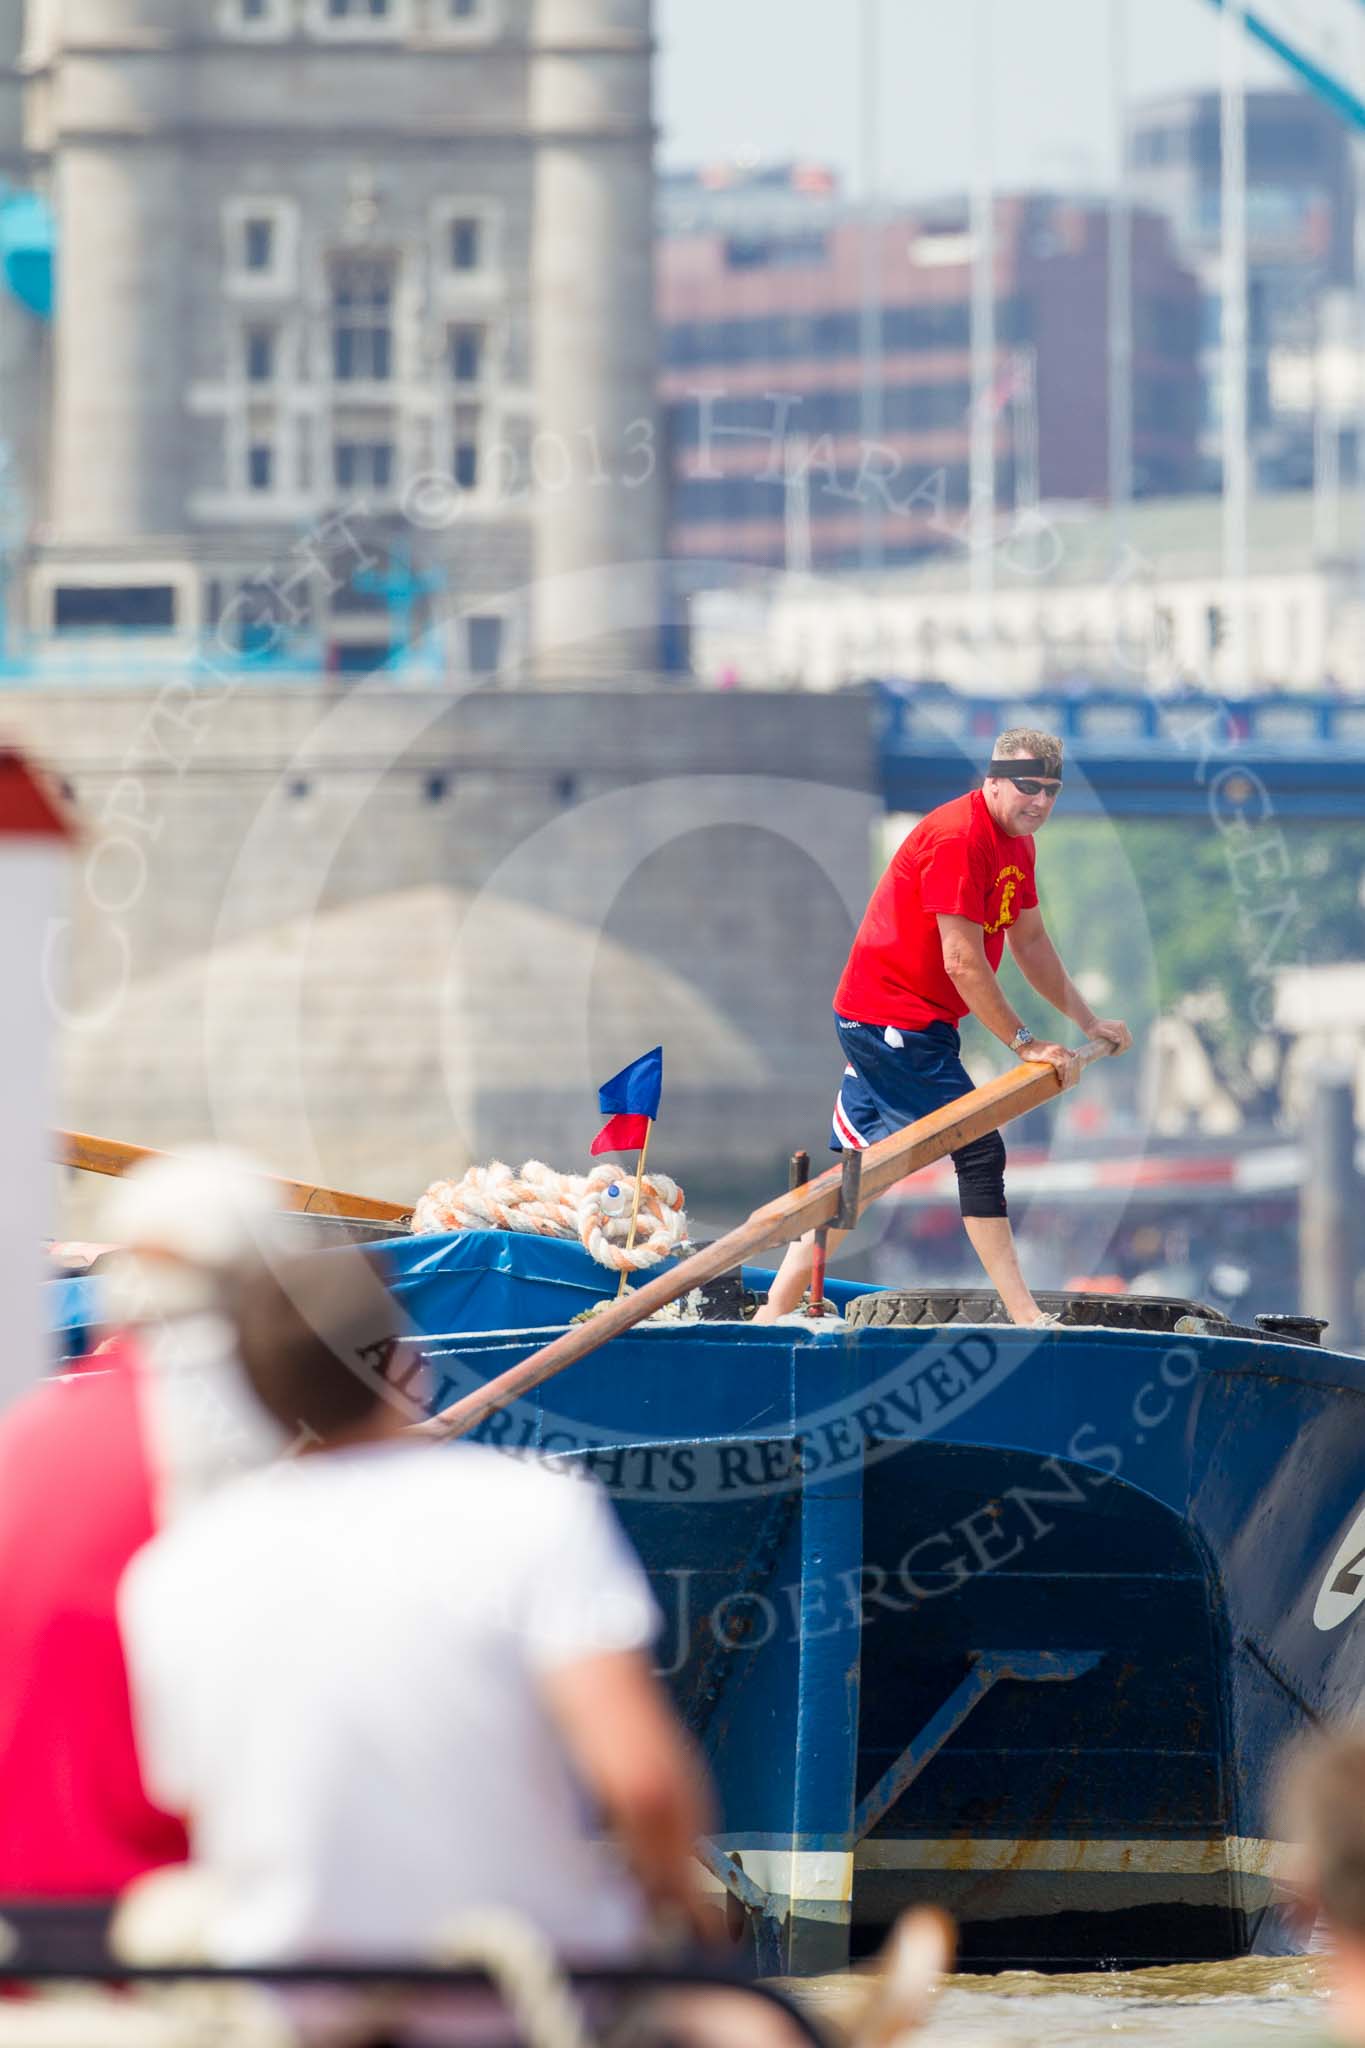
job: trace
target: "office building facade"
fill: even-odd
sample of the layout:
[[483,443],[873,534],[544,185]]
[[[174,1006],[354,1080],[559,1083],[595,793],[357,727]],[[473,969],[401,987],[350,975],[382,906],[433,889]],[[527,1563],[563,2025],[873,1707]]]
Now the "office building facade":
[[[965,203],[885,216],[868,227],[846,208],[832,215],[823,193],[808,215],[751,210],[662,240],[660,298],[675,553],[694,565],[752,564],[836,570],[906,561],[963,543],[969,498],[972,431],[972,240]],[[1051,499],[1104,499],[1109,482],[1108,215],[1101,206],[1050,196],[1000,198],[995,209],[994,357],[982,402],[991,414],[998,505],[1006,515]],[[1177,493],[1192,486],[1196,471],[1198,292],[1160,221],[1144,212],[1133,220],[1133,481],[1138,494]]]
[[[1321,311],[1332,296],[1353,284],[1356,195],[1349,134],[1341,118],[1305,92],[1266,90],[1249,93],[1246,100],[1248,307],[1248,417],[1251,451],[1260,483],[1267,488],[1302,487],[1313,472],[1313,409],[1277,369],[1286,357],[1308,363],[1324,336]],[[1201,469],[1204,486],[1217,488],[1220,476],[1222,235],[1221,111],[1218,93],[1204,92],[1146,102],[1135,114],[1128,139],[1129,187],[1135,199],[1167,220],[1177,248],[1200,281]]]

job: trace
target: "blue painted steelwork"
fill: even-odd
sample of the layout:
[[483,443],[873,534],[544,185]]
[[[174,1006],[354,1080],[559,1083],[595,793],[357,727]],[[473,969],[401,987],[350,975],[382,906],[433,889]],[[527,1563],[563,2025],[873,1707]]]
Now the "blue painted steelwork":
[[961,696],[940,685],[877,684],[875,719],[881,785],[891,811],[923,812],[958,794],[981,774],[995,733],[1011,725],[1033,725],[1058,733],[1068,744],[1064,815],[1207,817],[1215,800],[1227,815],[1242,810],[1252,823],[1272,812],[1279,818],[1357,818],[1365,801],[1365,701],[1323,696],[1281,695],[1231,700],[1195,695],[1166,699],[1098,692],[1078,696],[1040,691],[1027,698]]
[[[1365,129],[1365,102],[1336,74],[1315,60],[1277,29],[1252,7],[1245,7],[1244,14],[1247,33],[1288,66],[1296,76],[1314,95],[1357,130]],[[1209,0],[1218,11],[1224,11],[1225,0]]]
[[[731,1601],[755,1602],[766,1597],[799,1501],[795,1490],[787,1490],[773,1496],[766,1505],[752,1550],[740,1565],[727,1598]],[[682,1703],[689,1725],[695,1734],[705,1737],[723,1696],[726,1679],[735,1668],[734,1643],[753,1632],[753,1612],[741,1612],[723,1640],[716,1636],[695,1682]]]
[[[1365,1688],[1365,1572],[1351,1573],[1350,1536],[1365,1499],[1365,1361],[1280,1341],[1081,1329],[1029,1334],[1006,1327],[839,1330],[706,1323],[633,1330],[484,1425],[485,1439],[590,1471],[607,1487],[649,1571],[665,1620],[658,1661],[684,1710],[693,1713],[720,1790],[719,1853],[735,1857],[779,1924],[782,1968],[821,1969],[917,1899],[939,1899],[960,1917],[968,1957],[1022,1962],[1171,1959],[1271,1948],[1268,1784],[1278,1747],[1312,1720],[1353,1713]],[[444,1404],[538,1349],[545,1331],[463,1327],[451,1318],[516,1311],[517,1267],[529,1257],[533,1290],[582,1258],[575,1249],[488,1236],[385,1247],[434,1369],[433,1401]],[[982,1684],[1008,1670],[1037,1678],[1054,1658],[1067,1683]],[[1361,1582],[1360,1614],[1331,1585]]]
[[971,1670],[861,1801],[854,1814],[854,1837],[860,1841],[877,1825],[998,1682],[1008,1679],[1024,1682],[1063,1682],[1085,1675],[1101,1661],[1101,1652],[971,1652]]
[[697,1844],[696,1852],[699,1860],[751,1914],[755,1930],[755,1961],[760,1974],[767,1976],[779,1974],[782,1966],[781,1925],[773,1895],[759,1887],[746,1873],[737,1857],[722,1850],[708,1837],[703,1837]]
[[420,643],[414,629],[418,603],[424,597],[442,590],[447,582],[445,571],[438,568],[423,572],[416,570],[411,547],[400,541],[390,549],[387,565],[382,574],[376,570],[363,570],[352,578],[352,587],[361,593],[383,597],[389,613],[391,645],[386,665],[406,664],[419,651]]
[[47,200],[36,192],[7,189],[0,192],[0,272],[10,293],[40,319],[50,320],[54,311],[56,280],[56,225]]

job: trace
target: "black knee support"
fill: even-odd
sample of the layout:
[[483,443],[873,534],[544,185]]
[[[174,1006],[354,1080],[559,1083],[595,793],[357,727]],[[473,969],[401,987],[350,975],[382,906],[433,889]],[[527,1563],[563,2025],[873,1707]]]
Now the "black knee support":
[[984,1134],[951,1154],[956,1171],[961,1214],[966,1218],[1004,1217],[1008,1214],[1004,1186],[1005,1146],[998,1130]]

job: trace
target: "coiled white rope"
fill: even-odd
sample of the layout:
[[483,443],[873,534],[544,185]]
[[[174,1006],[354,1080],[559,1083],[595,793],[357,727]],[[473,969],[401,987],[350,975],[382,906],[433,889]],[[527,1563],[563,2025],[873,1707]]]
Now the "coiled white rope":
[[525,1163],[518,1174],[501,1161],[469,1169],[461,1180],[435,1182],[414,1207],[413,1234],[495,1228],[579,1241],[597,1262],[616,1271],[645,1269],[675,1254],[690,1240],[683,1191],[665,1174],[648,1174],[643,1180],[634,1246],[627,1248],[635,1178],[617,1164],[603,1163],[585,1177],[561,1173],[534,1159]]
[[527,2048],[591,2048],[591,2040],[567,1978],[550,1945],[539,1932],[514,1912],[491,1909],[463,1917],[440,1941],[432,1960],[446,1967],[476,1966],[490,1979],[519,2027]]
[[[185,1984],[159,1993],[173,2015],[179,2005],[190,2019],[218,2014],[224,2048],[282,2048],[300,2040],[355,2041],[403,2036],[407,2017],[433,2001],[438,2005],[452,1995],[438,1987],[414,1986],[407,1990],[330,1986],[320,1979],[318,1986],[292,1990],[273,2031],[262,2024],[262,1986]],[[476,1968],[484,1973],[516,2023],[528,2048],[592,2048],[570,1981],[545,1936],[513,1910],[494,1908],[462,1915],[440,1933],[423,1961],[432,1968]],[[210,1961],[209,1929],[222,1906],[222,1894],[211,1875],[196,1865],[163,1868],[135,1882],[119,1903],[111,1934],[112,1952],[125,1964],[167,1968]],[[189,2029],[182,2034],[111,2034],[108,2048],[180,2048],[182,2043],[218,2041],[221,2033]],[[92,2031],[88,2037],[76,2031],[51,2038],[51,2048],[102,2047],[106,2036]],[[261,2024],[260,2036],[230,2028],[227,2021],[238,2017]],[[35,2048],[49,2048],[49,2037],[34,2035]],[[0,2048],[7,2048],[9,2036],[0,2023]],[[451,2040],[464,2038],[457,2024],[451,2026]],[[29,2035],[15,2036],[27,2048]]]

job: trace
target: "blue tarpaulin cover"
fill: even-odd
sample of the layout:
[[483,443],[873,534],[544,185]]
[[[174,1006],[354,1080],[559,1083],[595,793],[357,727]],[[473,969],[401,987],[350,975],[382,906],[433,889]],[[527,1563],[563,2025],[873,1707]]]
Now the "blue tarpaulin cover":
[[[366,1249],[388,1281],[411,1322],[424,1335],[563,1327],[582,1309],[616,1294],[617,1274],[599,1265],[575,1242],[497,1231],[466,1231],[454,1234],[405,1237],[370,1246]],[[58,1338],[58,1356],[65,1361],[85,1355],[94,1340],[99,1282],[98,1276],[50,1282],[50,1326]],[[865,1289],[856,1284],[831,1281],[827,1293],[836,1304]],[[771,1276],[767,1271],[744,1268],[745,1285],[763,1290]],[[672,1267],[672,1261],[650,1269],[643,1280]]]
[[595,1262],[576,1242],[497,1231],[463,1231],[455,1234],[418,1236],[385,1242],[370,1251],[411,1321],[426,1335],[565,1325],[581,1310],[616,1293],[617,1276]]
[[57,1339],[57,1358],[61,1363],[84,1357],[97,1340],[99,1280],[97,1276],[59,1278],[47,1284],[48,1326]]
[[[467,1231],[452,1235],[412,1237],[376,1246],[372,1253],[413,1323],[427,1335],[564,1326],[580,1310],[617,1294],[618,1275],[597,1264],[579,1245],[568,1241],[493,1231]],[[830,1282],[827,1292],[836,1304],[867,1289],[854,1283]],[[745,1285],[766,1290],[770,1271],[744,1268]],[[673,1267],[673,1260],[650,1269],[635,1285]]]

